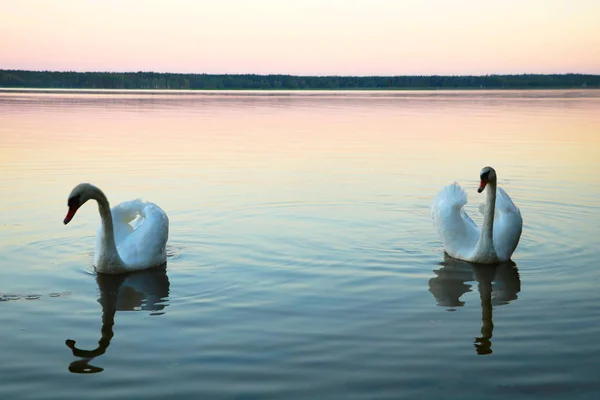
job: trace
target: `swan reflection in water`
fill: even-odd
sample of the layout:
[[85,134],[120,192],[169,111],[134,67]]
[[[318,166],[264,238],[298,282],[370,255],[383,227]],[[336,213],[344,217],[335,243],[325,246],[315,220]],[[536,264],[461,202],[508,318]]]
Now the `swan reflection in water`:
[[429,280],[429,290],[435,298],[439,306],[451,308],[461,307],[466,303],[460,299],[462,295],[471,291],[471,285],[465,282],[477,281],[480,296],[482,312],[482,320],[481,337],[476,338],[474,345],[478,355],[492,354],[491,341],[493,333],[493,326],[492,312],[493,306],[505,305],[519,297],[517,295],[520,291],[520,279],[517,266],[513,261],[507,261],[502,263],[486,265],[469,263],[461,260],[457,260],[445,255],[444,261],[440,263],[442,267],[434,272],[437,276]]
[[74,340],[66,340],[66,344],[72,351],[73,355],[83,359],[74,361],[69,366],[69,371],[75,373],[95,373],[103,371],[103,369],[89,364],[94,358],[103,354],[109,346],[113,335],[114,320],[116,311],[151,311],[150,315],[159,315],[164,314],[164,309],[168,306],[167,302],[169,294],[169,282],[166,272],[166,266],[162,266],[132,273],[119,275],[97,274],[96,279],[100,293],[98,301],[102,307],[102,319],[101,338],[96,349],[90,350],[84,350],[77,347]]

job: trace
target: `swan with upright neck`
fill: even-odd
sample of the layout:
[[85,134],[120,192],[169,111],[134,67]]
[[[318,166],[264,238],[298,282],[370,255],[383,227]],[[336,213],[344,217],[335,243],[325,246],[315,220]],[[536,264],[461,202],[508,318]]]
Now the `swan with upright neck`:
[[101,221],[96,237],[96,246],[94,256],[94,263],[96,271],[100,273],[113,274],[125,273],[155,267],[166,263],[166,244],[168,239],[169,221],[165,212],[155,204],[137,199],[121,203],[111,209],[107,198],[103,192],[95,186],[88,183],[81,183],[74,188],[68,198],[68,213],[63,221],[65,225],[71,221],[79,208],[89,200],[97,200]]
[[467,195],[457,182],[443,188],[436,197],[432,205],[432,216],[434,224],[440,235],[446,253],[454,258],[475,263],[490,264],[509,260],[518,244],[522,230],[522,218],[519,210],[503,189],[497,186],[497,178],[496,171],[491,167],[486,167],[481,170],[480,179],[479,194],[487,188],[483,221],[481,230],[462,208],[467,204]]

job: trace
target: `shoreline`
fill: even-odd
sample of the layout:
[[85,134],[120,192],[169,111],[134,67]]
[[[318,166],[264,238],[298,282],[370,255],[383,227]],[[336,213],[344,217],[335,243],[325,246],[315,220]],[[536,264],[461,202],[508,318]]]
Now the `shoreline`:
[[517,90],[586,89],[600,88],[600,75],[588,74],[517,74],[495,75],[428,75],[358,76],[325,76],[234,74],[192,74],[140,72],[72,72],[13,70],[0,69],[0,88],[12,89],[97,90],[149,91],[153,90],[178,91],[246,91],[257,90],[270,92],[291,91],[297,92],[314,91],[445,91]]
[[283,94],[288,93],[335,93],[339,92],[352,93],[360,93],[375,92],[379,93],[390,92],[499,92],[522,91],[599,91],[600,87],[561,87],[509,88],[412,88],[350,88],[328,89],[152,89],[148,88],[140,89],[133,89],[91,88],[48,88],[40,87],[36,88],[24,87],[0,87],[0,93],[62,93],[97,94],[104,93],[109,94],[132,93],[153,93],[164,94],[168,93],[187,94],[202,93],[206,94],[213,93],[279,93]]

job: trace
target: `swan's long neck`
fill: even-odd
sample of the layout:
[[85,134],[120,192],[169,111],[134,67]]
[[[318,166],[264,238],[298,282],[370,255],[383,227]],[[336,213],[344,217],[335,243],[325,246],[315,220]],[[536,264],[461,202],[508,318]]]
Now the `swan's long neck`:
[[494,219],[496,198],[496,182],[489,182],[486,189],[487,194],[485,211],[480,238],[477,244],[476,251],[478,261],[488,262],[489,261],[494,261],[498,258],[494,247],[493,238]]
[[114,229],[110,207],[108,200],[102,191],[97,188],[90,197],[96,200],[98,204],[102,227],[101,248],[96,267],[101,272],[105,272],[109,273],[113,270],[117,270],[123,267],[124,263],[118,253],[114,233]]
[[480,240],[487,245],[493,246],[493,230],[495,209],[496,197],[496,192],[497,190],[495,181],[488,184],[486,206],[482,228]]

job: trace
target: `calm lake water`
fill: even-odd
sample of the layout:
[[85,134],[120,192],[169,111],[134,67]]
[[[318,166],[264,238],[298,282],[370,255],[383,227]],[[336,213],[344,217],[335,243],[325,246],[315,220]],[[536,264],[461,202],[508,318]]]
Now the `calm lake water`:
[[[360,399],[485,399],[531,398],[598,399],[600,388],[600,215],[600,91],[420,92],[198,92],[0,92],[0,399],[193,399],[197,398]],[[479,170],[488,164],[497,170],[500,183],[523,213],[524,230],[512,264],[482,268],[446,259],[430,216],[430,204],[441,187],[457,179],[469,194],[468,212],[480,223]],[[99,217],[96,205],[87,203],[68,226],[63,225],[69,191],[80,182],[91,182],[103,189],[112,204],[139,197],[158,203],[171,218],[167,268],[125,276],[95,276],[91,263]]]

